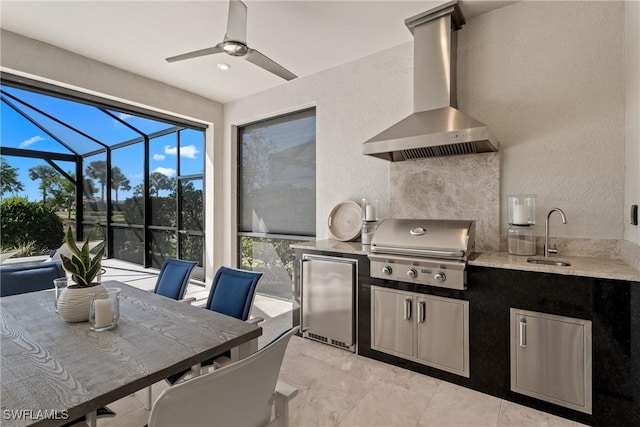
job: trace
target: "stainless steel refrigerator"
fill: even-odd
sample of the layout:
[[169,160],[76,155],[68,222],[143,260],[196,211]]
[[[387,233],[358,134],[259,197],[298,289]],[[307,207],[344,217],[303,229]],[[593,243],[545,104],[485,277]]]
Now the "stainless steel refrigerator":
[[356,328],[355,309],[357,282],[357,260],[344,258],[315,255],[304,255],[301,264],[301,323],[303,336],[312,339],[355,352],[356,342]]

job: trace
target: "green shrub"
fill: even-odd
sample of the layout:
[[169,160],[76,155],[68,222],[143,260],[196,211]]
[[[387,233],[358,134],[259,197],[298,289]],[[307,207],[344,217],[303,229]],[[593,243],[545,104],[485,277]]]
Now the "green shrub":
[[11,197],[3,199],[0,203],[0,245],[3,249],[33,247],[34,255],[45,254],[61,245],[64,237],[63,226],[54,209],[40,202],[30,202],[24,197]]
[[17,258],[32,256],[40,253],[36,247],[36,243],[32,241],[26,242],[20,242],[20,246],[15,246],[11,249],[19,251],[12,257]]

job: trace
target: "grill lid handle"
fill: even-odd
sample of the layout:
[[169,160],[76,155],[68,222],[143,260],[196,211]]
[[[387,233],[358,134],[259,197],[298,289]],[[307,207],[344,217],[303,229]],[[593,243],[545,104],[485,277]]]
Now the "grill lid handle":
[[396,255],[409,255],[427,257],[450,258],[456,259],[464,257],[466,253],[462,250],[458,251],[433,250],[429,249],[398,248],[378,245],[372,245],[371,252],[378,254],[382,253]]

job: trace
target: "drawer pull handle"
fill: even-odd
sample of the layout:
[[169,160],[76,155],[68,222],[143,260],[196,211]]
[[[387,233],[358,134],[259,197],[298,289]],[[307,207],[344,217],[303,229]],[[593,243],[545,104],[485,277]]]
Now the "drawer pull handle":
[[406,320],[411,320],[411,304],[412,300],[410,299],[406,299],[404,300],[404,304],[403,319]]
[[418,323],[424,323],[426,319],[426,307],[425,302],[420,302],[417,304],[418,314]]
[[519,343],[520,347],[526,347],[526,320],[522,318],[519,322]]

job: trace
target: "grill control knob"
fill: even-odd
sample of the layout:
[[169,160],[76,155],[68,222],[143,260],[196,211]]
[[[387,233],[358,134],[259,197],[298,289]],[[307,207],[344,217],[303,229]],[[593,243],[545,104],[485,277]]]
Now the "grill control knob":
[[392,273],[392,268],[389,266],[384,266],[382,269],[382,273],[386,275],[391,275]]
[[446,280],[446,275],[444,274],[445,273],[439,272],[434,275],[434,278],[436,281],[443,282]]
[[416,270],[415,269],[411,269],[407,271],[407,276],[410,278],[416,278],[418,274]]

